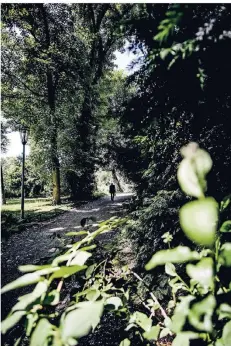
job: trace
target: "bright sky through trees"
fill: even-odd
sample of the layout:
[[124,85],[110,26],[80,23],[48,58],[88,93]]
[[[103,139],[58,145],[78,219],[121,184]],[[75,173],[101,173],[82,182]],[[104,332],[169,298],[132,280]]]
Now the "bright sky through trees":
[[[20,156],[22,151],[22,147],[20,139],[20,136],[18,132],[13,132],[8,134],[9,142],[8,149],[6,153],[1,153],[2,157],[15,157]],[[120,51],[116,51],[115,56],[116,54],[116,59],[115,63],[118,67],[116,69],[120,70],[120,69],[124,70],[129,74],[128,66],[135,57],[136,56],[132,53],[127,50],[123,53],[118,52]],[[30,154],[29,153],[29,145],[26,145],[26,155]]]

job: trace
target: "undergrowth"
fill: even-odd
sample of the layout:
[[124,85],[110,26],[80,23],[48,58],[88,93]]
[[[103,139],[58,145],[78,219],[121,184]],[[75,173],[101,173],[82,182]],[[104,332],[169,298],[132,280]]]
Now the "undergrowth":
[[[60,255],[53,258],[49,263],[40,265],[26,265],[18,268],[24,275],[3,287],[2,294],[18,288],[36,284],[32,292],[20,297],[2,324],[2,333],[7,335],[11,329],[19,325],[23,326],[15,345],[58,345],[62,346],[103,344],[108,346],[155,345],[190,346],[188,345],[230,346],[231,334],[231,308],[230,304],[231,286],[229,273],[231,265],[231,221],[227,221],[227,212],[230,202],[230,195],[219,204],[211,197],[205,196],[207,186],[206,177],[212,166],[212,160],[207,152],[199,148],[194,142],[182,149],[183,160],[178,169],[178,181],[182,190],[188,197],[184,198],[180,191],[159,191],[155,197],[144,200],[142,206],[129,206],[133,209],[129,218],[112,218],[99,224],[99,228],[92,232],[84,230],[77,232],[68,232],[66,236],[75,238],[75,242],[69,243]],[[102,244],[102,235],[116,229],[122,230],[116,244]]]

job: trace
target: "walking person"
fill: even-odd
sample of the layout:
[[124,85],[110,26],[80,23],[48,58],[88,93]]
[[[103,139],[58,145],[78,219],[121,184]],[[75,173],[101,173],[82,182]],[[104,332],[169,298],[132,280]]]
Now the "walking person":
[[113,183],[111,183],[109,188],[109,192],[111,195],[111,201],[114,201],[115,193],[116,193],[115,186]]

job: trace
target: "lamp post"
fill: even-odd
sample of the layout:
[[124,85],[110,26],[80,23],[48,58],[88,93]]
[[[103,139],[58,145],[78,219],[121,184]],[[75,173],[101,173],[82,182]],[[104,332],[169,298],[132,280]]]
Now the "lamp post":
[[26,127],[22,127],[20,130],[20,136],[23,147],[22,167],[22,172],[21,189],[21,219],[24,219],[24,180],[25,162],[25,145],[27,144],[28,138],[28,133]]

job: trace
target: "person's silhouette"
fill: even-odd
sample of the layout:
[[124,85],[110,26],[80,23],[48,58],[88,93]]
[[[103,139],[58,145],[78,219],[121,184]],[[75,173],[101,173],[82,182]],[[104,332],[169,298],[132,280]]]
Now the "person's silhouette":
[[115,186],[113,183],[111,183],[109,189],[109,191],[111,195],[111,200],[114,201],[115,191],[116,193]]

